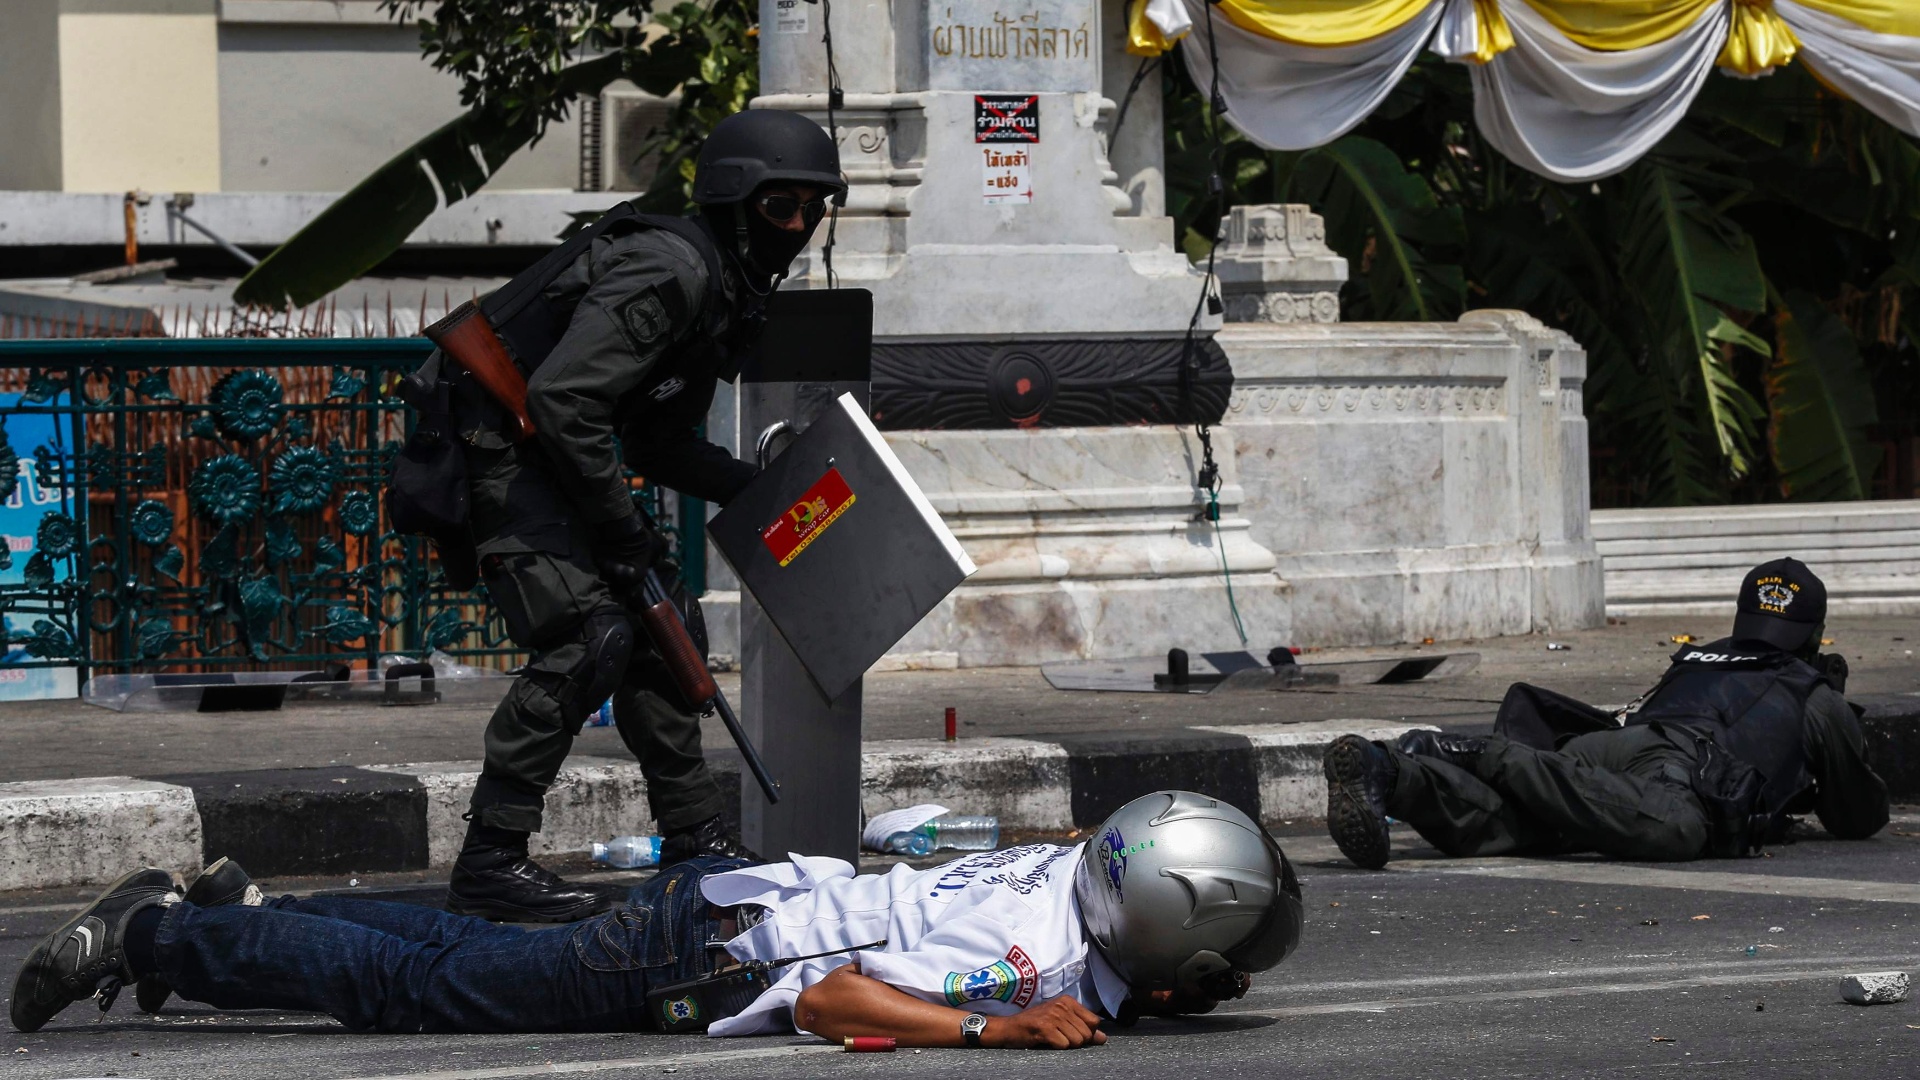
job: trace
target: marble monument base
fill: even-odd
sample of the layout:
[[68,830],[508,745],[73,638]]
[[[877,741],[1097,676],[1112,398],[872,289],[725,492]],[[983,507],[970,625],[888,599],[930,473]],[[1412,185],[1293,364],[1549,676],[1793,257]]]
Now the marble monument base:
[[1242,496],[1229,449],[1219,455],[1224,481],[1219,525],[1206,520],[1193,481],[1201,453],[1191,430],[1161,425],[974,432],[890,431],[888,441],[981,569],[923,621],[893,651],[899,663],[935,666],[1030,665],[1054,660],[1152,655],[1176,646],[1199,651],[1241,647],[1232,616],[1236,605],[1252,646],[1262,651],[1291,641],[1286,583],[1274,574],[1275,556],[1250,538],[1251,523],[1237,511]]
[[1253,540],[1277,553],[1277,569],[1292,586],[1292,625],[1299,645],[1360,645],[1507,635],[1598,626],[1604,619],[1601,564],[1590,533],[1583,389],[1585,354],[1571,338],[1519,312],[1479,311],[1454,323],[1228,324],[1216,338],[1232,362],[1236,380],[1225,424],[1235,448]]

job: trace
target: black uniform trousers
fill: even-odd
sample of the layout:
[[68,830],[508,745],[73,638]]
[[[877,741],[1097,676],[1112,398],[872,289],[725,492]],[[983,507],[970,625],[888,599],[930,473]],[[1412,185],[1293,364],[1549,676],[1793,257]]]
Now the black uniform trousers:
[[1566,742],[1558,752],[1535,749],[1495,735],[1471,772],[1443,760],[1406,754],[1387,743],[1400,772],[1387,802],[1388,814],[1407,823],[1443,853],[1459,857],[1594,851],[1618,858],[1646,861],[1676,861],[1703,857],[1709,842],[1709,816],[1689,785],[1696,758],[1691,734],[1639,725],[1580,735]]
[[586,718],[603,703],[583,693],[595,627],[615,618],[628,620],[635,643],[621,680],[612,694],[614,721],[621,738],[642,766],[652,816],[662,833],[676,833],[722,813],[726,803],[704,760],[699,717],[684,699],[634,614],[625,611],[602,580],[593,560],[594,531],[569,511],[542,467],[523,464],[512,475],[513,498],[499,500],[519,512],[510,534],[495,534],[479,541],[481,579],[515,643],[534,652],[491,717],[485,733],[485,762],[471,810],[482,825],[520,832],[540,831],[544,800]]

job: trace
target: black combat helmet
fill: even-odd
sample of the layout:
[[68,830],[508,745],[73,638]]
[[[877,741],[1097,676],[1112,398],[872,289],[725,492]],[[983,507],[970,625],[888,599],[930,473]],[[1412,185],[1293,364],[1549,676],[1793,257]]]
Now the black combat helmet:
[[778,180],[822,187],[837,203],[843,200],[847,186],[842,176],[837,146],[819,124],[796,113],[772,108],[743,111],[721,121],[707,138],[697,159],[693,190],[693,202],[709,206],[743,202],[761,185]]

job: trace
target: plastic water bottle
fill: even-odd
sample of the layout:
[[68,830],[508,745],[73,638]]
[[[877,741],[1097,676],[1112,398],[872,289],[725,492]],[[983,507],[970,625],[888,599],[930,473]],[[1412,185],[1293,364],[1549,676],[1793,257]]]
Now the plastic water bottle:
[[937,818],[909,832],[895,833],[887,841],[887,850],[893,853],[923,855],[935,850],[957,850],[970,851],[991,850],[998,847],[999,829],[997,817],[986,815],[966,815],[948,814]]
[[933,839],[919,830],[892,833],[887,840],[884,849],[889,853],[911,855],[928,855],[934,850]]
[[950,814],[939,817],[921,828],[928,831],[936,850],[950,849],[970,851],[993,850],[999,846],[999,827],[997,817],[989,815],[966,815]]
[[593,861],[624,869],[651,867],[659,863],[662,842],[660,837],[628,835],[614,838],[605,843],[592,843],[591,856]]
[[613,709],[611,697],[593,713],[589,715],[583,726],[588,727],[604,727],[613,725]]

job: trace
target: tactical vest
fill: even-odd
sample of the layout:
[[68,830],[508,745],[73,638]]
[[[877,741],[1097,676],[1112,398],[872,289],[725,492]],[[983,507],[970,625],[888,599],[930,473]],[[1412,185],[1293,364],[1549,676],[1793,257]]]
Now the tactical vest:
[[1783,651],[1723,639],[1704,646],[1685,646],[1672,656],[1672,665],[1640,709],[1625,720],[1628,725],[1654,723],[1687,729],[1712,741],[1718,748],[1759,772],[1762,783],[1754,811],[1768,818],[1776,817],[1812,781],[1806,767],[1803,731],[1807,702],[1816,685],[1830,684],[1826,675],[1796,656]]
[[608,234],[658,229],[670,232],[689,243],[702,256],[709,282],[702,314],[706,331],[695,339],[694,345],[726,349],[723,339],[729,315],[722,286],[723,272],[720,253],[712,237],[691,218],[640,213],[631,201],[621,203],[479,302],[481,310],[527,376],[531,377],[568,329],[577,303],[557,301],[546,294],[547,287],[588,251],[594,241]]
[[[392,461],[385,496],[390,521],[399,533],[425,536],[433,541],[450,584],[459,589],[470,589],[478,580],[477,558],[468,525],[469,505],[466,465],[457,434],[468,427],[451,379],[457,375],[433,359],[400,381],[399,393],[418,414],[415,427]],[[530,377],[566,332],[578,303],[559,302],[545,295],[547,287],[590,248],[593,241],[616,230],[663,229],[683,238],[700,253],[710,280],[703,313],[706,332],[696,336],[656,373],[653,384],[727,346],[728,331],[729,307],[723,294],[721,256],[711,237],[692,219],[640,213],[631,202],[623,202],[479,302],[482,310],[525,374]]]

